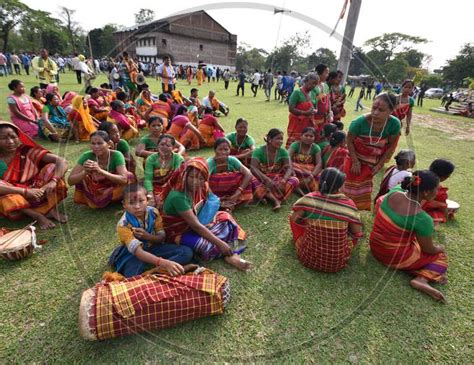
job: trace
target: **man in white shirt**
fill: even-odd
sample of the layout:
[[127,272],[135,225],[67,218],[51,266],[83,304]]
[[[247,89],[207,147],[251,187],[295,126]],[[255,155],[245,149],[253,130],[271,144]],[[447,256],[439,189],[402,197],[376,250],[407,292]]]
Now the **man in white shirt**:
[[157,76],[161,77],[162,81],[162,87],[163,93],[169,93],[175,89],[176,78],[176,74],[174,69],[170,62],[170,56],[163,56],[163,64],[159,65],[157,71]]
[[261,76],[258,70],[255,70],[255,72],[252,78],[252,82],[251,91],[253,92],[254,96],[255,97],[256,97],[260,80]]
[[76,74],[76,78],[79,85],[80,84],[82,83],[82,72],[80,63],[81,61],[79,58],[79,57],[78,53],[74,53],[74,56],[71,61],[72,67]]

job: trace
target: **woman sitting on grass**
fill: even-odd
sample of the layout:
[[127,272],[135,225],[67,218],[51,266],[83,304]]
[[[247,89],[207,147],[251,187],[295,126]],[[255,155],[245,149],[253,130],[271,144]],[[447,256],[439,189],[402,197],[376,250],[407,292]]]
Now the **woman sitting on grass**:
[[88,98],[88,104],[91,116],[99,121],[103,121],[107,120],[108,114],[109,116],[110,108],[106,100],[102,95],[99,89],[95,88],[91,88],[88,93],[90,94],[90,98]]
[[246,167],[250,166],[251,157],[253,152],[255,149],[255,141],[248,133],[248,123],[246,119],[242,118],[238,118],[236,122],[235,127],[236,132],[232,132],[225,137],[231,142],[231,146],[230,155],[238,158]]
[[346,147],[345,141],[346,139],[346,134],[341,131],[337,131],[333,133],[329,141],[329,145],[324,148],[322,152],[322,158],[323,164],[325,168],[330,167],[338,168],[341,172],[343,170],[344,162],[349,153]]
[[286,200],[292,193],[294,189],[298,187],[299,183],[298,178],[294,177],[290,159],[288,152],[282,147],[283,143],[283,133],[280,129],[273,128],[268,133],[265,139],[266,144],[255,149],[252,155],[251,166],[251,170],[253,174],[263,185],[259,188],[264,191],[265,197],[272,201],[274,210],[280,209],[282,201]]
[[165,94],[160,94],[158,100],[153,102],[146,111],[144,115],[146,121],[153,116],[159,116],[163,118],[164,128],[167,129],[169,120],[173,117],[173,112],[169,103],[168,104],[168,99]]
[[38,115],[41,115],[43,109],[46,102],[46,100],[44,97],[44,91],[38,86],[34,86],[34,87],[30,89],[30,98],[33,105]]
[[258,196],[257,192],[262,193],[262,189],[256,189],[261,185],[251,173],[249,169],[242,164],[236,157],[230,155],[230,142],[225,138],[218,138],[214,144],[215,157],[210,157],[207,161],[210,173],[209,184],[210,190],[221,199],[221,206],[225,208],[232,209],[238,205],[251,203],[254,198],[254,193],[256,200],[264,196]]
[[122,138],[128,141],[139,136],[139,133],[134,120],[126,114],[125,109],[125,105],[121,100],[116,100],[111,103],[112,109],[109,114],[109,118],[110,117],[114,123],[116,123],[119,130]]
[[144,185],[147,191],[147,196],[149,200],[149,204],[157,207],[161,210],[164,200],[164,186],[168,181],[172,175],[180,166],[184,161],[183,157],[180,154],[173,152],[177,142],[173,136],[166,134],[162,134],[158,139],[158,146],[157,151],[148,157],[145,164]]
[[[52,93],[46,94],[46,100],[41,119],[39,123],[40,129],[40,135],[47,139],[55,142],[66,141],[70,138],[71,130],[71,126],[67,118],[67,115],[63,108],[59,105],[60,101],[56,95]],[[75,140],[78,140],[79,136],[74,136]]]
[[[432,217],[435,225],[442,223],[446,223],[448,219],[454,219],[454,213],[450,213],[447,208],[448,189],[440,184],[437,194],[433,200],[423,202],[422,205],[423,209]],[[431,164],[429,170],[439,177],[440,182],[443,182],[449,178],[454,171],[455,165],[451,161],[444,159],[436,159]]]
[[[136,146],[135,151],[136,156],[143,157],[144,161],[144,167],[147,158],[152,155],[158,151],[158,143],[159,139],[163,133],[163,121],[162,117],[155,116],[149,118],[148,124],[149,134],[141,138],[138,145]],[[185,154],[185,148],[182,144],[175,140],[176,148],[172,151],[182,156]]]
[[163,207],[163,220],[166,233],[167,241],[190,247],[202,260],[207,261],[222,257],[229,264],[241,270],[245,271],[250,268],[250,264],[239,257],[246,244],[246,235],[229,213],[224,211],[219,211],[220,203],[218,198],[210,190],[208,186],[209,172],[206,161],[201,158],[194,158],[185,162],[179,169],[170,183],[172,189],[166,197]]
[[321,173],[318,192],[312,192],[299,199],[293,206],[293,213],[290,217],[290,223],[299,260],[306,266],[313,269],[326,272],[336,272],[346,267],[353,249],[357,243],[358,239],[362,237],[362,224],[359,213],[353,201],[340,192],[346,175],[335,168],[327,168]]
[[67,196],[67,188],[63,178],[67,170],[67,164],[64,159],[51,153],[32,140],[14,124],[0,120],[0,214],[10,220],[16,220],[26,216],[38,221],[39,227],[43,229],[53,228],[55,225],[50,218],[62,223],[67,221],[66,217],[59,213],[57,206]]
[[72,126],[76,140],[77,141],[90,141],[90,135],[97,130],[98,123],[93,120],[90,114],[88,105],[86,100],[82,95],[77,95],[72,101],[72,110],[68,115],[68,119]]
[[306,127],[302,132],[300,141],[296,141],[291,144],[289,150],[289,154],[292,161],[292,167],[299,180],[298,194],[304,195],[304,191],[309,192],[316,191],[318,186],[317,178],[322,169],[321,151],[318,145],[314,141],[317,133],[313,127]]
[[110,143],[111,149],[121,152],[125,160],[127,170],[134,175],[136,175],[136,163],[134,158],[130,150],[130,146],[128,142],[124,139],[120,138],[120,133],[118,129],[117,125],[110,122],[102,122],[100,126],[99,125],[99,130],[105,131],[109,135],[110,139]]
[[409,171],[414,167],[416,162],[416,158],[415,154],[412,150],[406,149],[401,149],[398,153],[394,158],[397,164],[387,168],[385,172],[381,182],[380,189],[374,200],[377,203],[378,198],[384,195],[396,186],[400,184],[407,176],[411,177],[413,172]]
[[201,143],[201,147],[213,147],[216,139],[220,137],[224,137],[225,135],[224,129],[218,120],[213,114],[213,110],[209,108],[205,108],[203,117],[199,124],[199,128],[198,128],[203,140]]
[[108,205],[112,202],[117,202],[121,200],[124,187],[128,181],[133,181],[133,176],[127,171],[122,153],[110,149],[110,138],[106,131],[96,131],[91,136],[90,144],[91,150],[83,153],[80,157],[77,164],[73,169],[68,180],[69,185],[75,185],[74,202],[78,204],[84,204],[93,209],[102,208]]
[[172,120],[168,133],[181,143],[186,149],[191,150],[199,150],[200,144],[204,143],[204,139],[199,131],[190,121],[187,115],[187,108],[182,105],[177,109],[175,117]]
[[429,285],[429,280],[443,284],[447,282],[446,276],[448,264],[444,247],[433,242],[434,226],[432,218],[422,209],[421,204],[423,200],[430,201],[435,198],[439,184],[439,178],[433,173],[426,170],[414,172],[412,176],[406,176],[401,185],[402,191],[395,189],[386,194],[377,204],[373,230],[370,236],[370,246],[373,256],[383,264],[392,268],[407,271],[416,277],[411,282],[412,287],[429,295],[436,300],[444,302],[445,298],[441,292]]
[[38,136],[38,122],[39,116],[31,100],[25,92],[25,86],[23,82],[19,80],[13,80],[8,84],[8,88],[13,92],[7,97],[7,102],[9,109],[11,120],[20,130],[33,139]]

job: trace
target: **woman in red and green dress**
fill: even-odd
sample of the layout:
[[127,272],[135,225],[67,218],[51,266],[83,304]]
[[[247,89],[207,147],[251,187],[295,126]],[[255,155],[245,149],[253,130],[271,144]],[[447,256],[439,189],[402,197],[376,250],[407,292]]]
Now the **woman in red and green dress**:
[[322,169],[321,151],[318,145],[314,141],[316,137],[316,130],[312,127],[307,127],[302,132],[301,140],[292,143],[289,149],[289,153],[292,163],[292,167],[300,182],[299,187],[299,192],[302,196],[304,191],[309,192],[317,190],[318,186],[317,178]]
[[313,117],[314,126],[316,130],[317,134],[317,138],[315,142],[317,143],[323,140],[323,133],[324,126],[332,122],[332,113],[330,95],[330,89],[326,82],[329,74],[329,69],[325,64],[321,64],[316,67],[316,71],[320,79],[318,84],[314,88],[311,92],[311,99],[314,100],[316,111]]
[[371,113],[360,116],[351,123],[347,138],[347,144],[349,155],[344,162],[344,171],[346,174],[346,180],[342,191],[355,202],[359,210],[371,210],[371,195],[373,188],[373,178],[383,167],[386,161],[388,161],[396,148],[400,134],[400,121],[391,114],[395,105],[396,99],[394,95],[383,93],[378,95],[373,103]]
[[205,261],[221,258],[227,263],[241,270],[247,271],[251,264],[241,259],[240,254],[244,251],[246,244],[246,234],[240,227],[230,213],[219,210],[220,205],[219,198],[210,191],[208,183],[209,171],[206,161],[202,158],[193,158],[184,162],[170,180],[169,185],[172,189],[166,196],[163,207],[163,220],[167,241],[190,247],[198,257]]
[[67,170],[67,162],[62,158],[53,154],[36,143],[18,127],[12,123],[0,120],[0,215],[10,220],[16,220],[26,216],[38,221],[40,229],[46,229],[56,227],[51,218],[62,223],[67,221],[67,218],[58,212],[57,205],[67,196],[67,188],[63,178]]
[[167,133],[171,135],[184,146],[187,150],[198,150],[201,144],[204,144],[204,139],[199,130],[192,124],[187,115],[187,108],[183,105],[178,107],[175,117],[172,120],[171,125]]
[[406,176],[400,188],[395,188],[377,201],[373,231],[370,236],[370,246],[373,256],[383,264],[395,269],[406,271],[416,277],[410,283],[412,287],[429,295],[436,300],[444,302],[445,298],[441,292],[428,283],[432,281],[443,284],[447,282],[447,272],[448,262],[444,247],[433,242],[434,228],[433,219],[421,208],[421,200],[430,201],[436,196],[439,183],[439,178],[432,172],[426,170],[422,171],[415,171],[412,176]]
[[148,157],[145,164],[144,185],[147,191],[147,196],[151,204],[161,209],[165,196],[165,185],[171,177],[173,173],[177,170],[184,161],[184,159],[180,154],[173,152],[177,143],[174,137],[163,133],[158,140],[157,146],[157,151]]
[[255,148],[255,141],[248,133],[248,123],[246,119],[242,118],[238,118],[235,125],[236,132],[232,132],[225,137],[230,141],[231,145],[230,155],[234,156],[240,160],[246,167],[250,166],[251,157],[253,152]]
[[[160,137],[163,133],[163,118],[158,116],[154,116],[149,118],[148,123],[149,134],[141,138],[138,144],[135,149],[136,156],[143,158],[143,165],[145,168],[146,159],[158,151],[158,142]],[[184,157],[185,152],[185,148],[182,144],[175,140],[175,149],[172,151]]]
[[330,136],[329,144],[322,150],[322,159],[324,168],[333,167],[343,171],[344,163],[345,159],[350,155],[346,146],[346,134],[341,131],[337,131]]
[[343,73],[339,71],[333,71],[329,73],[327,81],[330,91],[329,98],[330,96],[331,109],[333,114],[333,118],[332,122],[336,122],[341,120],[346,114],[344,107],[346,96],[345,91],[345,87],[340,85],[342,80]]
[[111,140],[110,146],[112,150],[121,152],[125,160],[127,170],[135,176],[136,176],[136,163],[134,158],[130,150],[130,146],[128,142],[124,139],[120,138],[120,133],[118,127],[114,124],[110,122],[101,122],[99,129],[100,130],[107,132]]
[[401,93],[397,96],[397,100],[395,108],[392,113],[396,117],[399,119],[403,128],[403,123],[406,116],[405,135],[409,135],[411,123],[413,106],[415,105],[415,99],[411,96],[414,85],[413,81],[407,78],[402,84],[401,89]]
[[336,168],[325,168],[320,177],[319,191],[312,192],[299,199],[293,206],[293,213],[289,218],[298,257],[304,266],[320,271],[329,272],[336,272],[346,267],[351,255],[352,250],[356,246],[358,239],[362,237],[362,223],[360,219],[360,214],[353,201],[339,191],[344,182],[344,174]]
[[268,133],[265,139],[266,144],[255,149],[252,155],[251,166],[251,171],[256,178],[262,183],[262,187],[257,188],[263,191],[257,193],[263,195],[268,199],[272,201],[274,210],[280,209],[282,201],[286,200],[299,185],[299,180],[294,175],[288,151],[282,148],[284,135],[280,129],[272,128]]
[[295,89],[290,96],[289,101],[289,121],[287,129],[288,138],[286,144],[287,149],[294,142],[300,140],[302,131],[307,127],[314,127],[315,125],[313,119],[316,107],[316,100],[312,96],[312,91],[319,82],[319,76],[315,73],[310,73],[303,79],[303,86],[299,89]]
[[225,137],[225,132],[223,127],[217,118],[213,114],[213,110],[210,108],[205,108],[203,117],[200,122],[198,129],[201,135],[203,140],[201,143],[201,147],[213,147],[216,139],[220,137]]
[[91,150],[83,153],[80,157],[77,164],[73,169],[68,179],[69,185],[75,185],[74,202],[78,204],[83,204],[88,206],[93,209],[103,208],[114,202],[119,202],[122,198],[123,190],[126,184],[134,180],[134,176],[126,170],[125,160],[121,152],[109,149],[111,140],[107,132],[100,130],[93,133],[90,140]]
[[262,189],[257,189],[261,185],[252,174],[249,169],[242,164],[236,157],[230,156],[231,144],[227,138],[218,138],[214,146],[215,156],[208,158],[207,162],[210,174],[209,181],[210,190],[221,199],[221,207],[229,209],[233,209],[235,206],[250,203],[255,199],[263,198],[263,195],[258,195],[258,193],[263,194]]

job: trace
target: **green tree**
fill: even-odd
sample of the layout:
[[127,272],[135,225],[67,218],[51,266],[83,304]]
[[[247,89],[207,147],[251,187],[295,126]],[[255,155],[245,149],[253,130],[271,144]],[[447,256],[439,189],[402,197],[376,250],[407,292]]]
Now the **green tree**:
[[455,58],[448,61],[446,66],[442,68],[443,80],[448,83],[456,87],[462,86],[466,82],[464,82],[467,77],[474,78],[474,44],[469,43],[464,45],[459,54]]
[[65,28],[66,28],[70,46],[73,52],[76,52],[77,48],[77,34],[81,32],[81,30],[77,22],[73,18],[75,10],[64,7],[61,7],[61,11],[60,16],[64,23]]
[[349,75],[360,75],[366,73],[367,56],[366,55],[362,48],[358,47],[356,47],[353,49],[351,61],[348,72]]
[[421,67],[424,60],[426,56],[425,54],[414,49],[409,49],[409,50],[402,52],[398,53],[398,56],[400,56],[404,58],[407,62],[410,67],[419,68]]
[[17,0],[2,0],[0,3],[0,38],[3,44],[2,47],[3,52],[7,52],[10,33],[23,21],[25,17],[31,9],[19,1]]
[[107,24],[102,28],[98,28],[91,30],[88,34],[90,38],[92,51],[94,57],[98,57],[107,56],[114,53],[115,45],[113,34],[118,28],[116,24]]
[[138,13],[134,14],[135,16],[135,23],[141,25],[139,24],[144,24],[149,22],[152,21],[155,17],[155,13],[153,10],[149,9],[145,9],[141,8]]
[[250,71],[257,69],[261,70],[264,66],[265,62],[265,57],[266,51],[255,48],[251,48],[248,44],[243,43],[238,46],[237,50],[236,59],[236,67],[238,70],[242,69]]
[[384,65],[383,68],[385,74],[385,78],[392,83],[397,83],[402,81],[407,76],[407,72],[408,64],[404,57],[398,56],[391,60]]
[[283,42],[281,46],[274,49],[268,56],[265,63],[265,68],[271,68],[275,70],[284,70],[289,71],[293,70],[300,71],[307,71],[308,69],[306,62],[302,62],[303,56],[302,52],[310,46],[311,38],[307,31],[303,34],[298,33]]
[[331,50],[327,48],[319,48],[306,58],[308,69],[313,69],[319,64],[324,64],[328,66],[332,70],[336,69],[337,65],[337,59],[335,53]]
[[427,43],[428,41],[427,39],[415,36],[411,36],[406,34],[396,32],[394,33],[385,33],[381,36],[375,37],[368,40],[364,43],[364,46],[368,47],[372,50],[380,51],[380,55],[383,55],[384,61],[388,61],[394,58],[398,53],[402,52],[406,52],[413,49],[413,45]]

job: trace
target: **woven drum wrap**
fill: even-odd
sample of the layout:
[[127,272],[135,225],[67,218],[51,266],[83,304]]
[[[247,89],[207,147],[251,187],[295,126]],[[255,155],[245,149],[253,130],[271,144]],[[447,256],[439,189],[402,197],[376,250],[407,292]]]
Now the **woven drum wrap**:
[[156,274],[143,276],[136,276],[119,282],[101,283],[83,293],[79,317],[79,326],[81,337],[90,340],[102,340],[150,330],[171,327],[177,324],[198,318],[223,313],[226,305],[230,299],[230,291],[228,279],[207,269],[196,276],[192,273],[176,277]]

